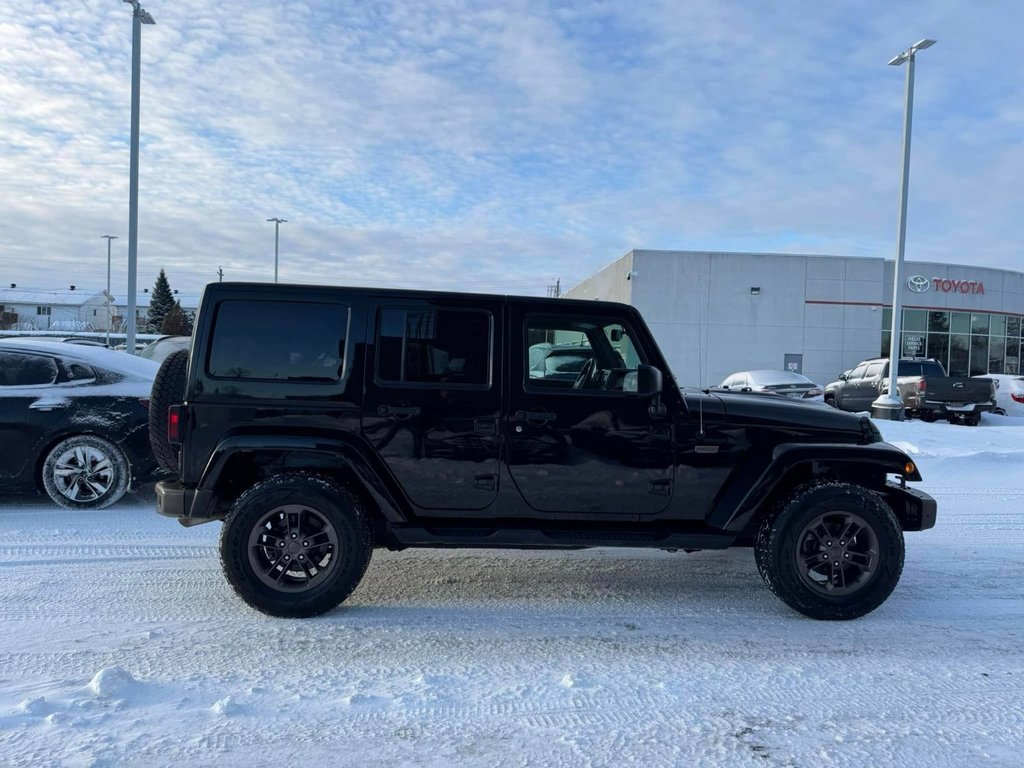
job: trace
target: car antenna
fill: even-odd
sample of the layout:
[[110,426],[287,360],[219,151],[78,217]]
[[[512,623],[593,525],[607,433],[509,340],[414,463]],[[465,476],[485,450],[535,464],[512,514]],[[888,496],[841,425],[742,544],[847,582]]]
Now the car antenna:
[[697,278],[698,286],[697,298],[698,330],[698,394],[699,426],[697,436],[700,440],[704,437],[703,397],[709,391],[704,389],[703,384],[704,379],[703,375],[704,361],[703,357],[702,328],[700,306],[700,302],[703,292],[701,275],[698,274]]

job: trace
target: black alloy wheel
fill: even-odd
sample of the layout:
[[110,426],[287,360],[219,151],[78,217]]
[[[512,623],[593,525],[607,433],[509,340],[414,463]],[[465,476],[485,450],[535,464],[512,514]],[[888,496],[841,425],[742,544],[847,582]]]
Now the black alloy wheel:
[[827,595],[839,596],[853,593],[867,585],[873,577],[879,556],[878,538],[863,517],[854,513],[837,511],[819,515],[806,524],[798,537],[798,545],[794,553],[798,570],[808,586]]
[[284,617],[310,617],[329,611],[345,600],[359,584],[369,564],[373,547],[373,532],[365,506],[357,495],[330,478],[306,473],[286,473],[257,483],[239,497],[231,507],[221,532],[220,553],[224,573],[235,592],[251,606],[267,614]]
[[845,482],[821,481],[796,488],[762,519],[755,541],[755,558],[759,572],[771,591],[793,609],[812,618],[828,620],[847,620],[862,616],[874,610],[886,600],[897,584],[902,571],[905,552],[902,528],[893,511],[879,495],[865,488]]
[[250,567],[261,582],[274,589],[289,592],[305,592],[327,579],[340,556],[337,532],[327,517],[317,510],[301,504],[287,504],[270,511],[253,527],[249,537],[248,557]]

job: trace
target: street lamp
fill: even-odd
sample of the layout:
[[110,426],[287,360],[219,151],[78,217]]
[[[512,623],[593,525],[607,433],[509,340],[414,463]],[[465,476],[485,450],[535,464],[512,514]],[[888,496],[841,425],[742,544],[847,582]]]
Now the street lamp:
[[135,355],[137,269],[138,205],[139,137],[141,51],[141,24],[155,25],[153,17],[142,8],[138,0],[123,0],[133,6],[132,61],[130,163],[129,237],[128,252],[128,320],[126,348],[129,353]]
[[106,337],[106,343],[109,348],[110,343],[111,309],[111,243],[113,239],[118,239],[118,236],[104,235],[100,239],[106,238],[108,243],[107,264],[106,299],[107,308]]
[[278,283],[278,268],[279,246],[279,227],[281,223],[287,223],[287,220],[275,217],[273,218],[269,218],[265,221],[275,223],[275,253],[274,276],[274,282]]
[[894,265],[891,337],[890,341],[888,393],[878,397],[872,404],[872,413],[875,417],[892,420],[904,420],[904,405],[897,386],[898,364],[902,348],[901,342],[901,279],[904,263],[908,193],[914,82],[915,53],[933,46],[936,40],[924,39],[892,58],[887,64],[894,66],[907,65],[905,114],[904,121],[901,192],[900,197],[897,256]]

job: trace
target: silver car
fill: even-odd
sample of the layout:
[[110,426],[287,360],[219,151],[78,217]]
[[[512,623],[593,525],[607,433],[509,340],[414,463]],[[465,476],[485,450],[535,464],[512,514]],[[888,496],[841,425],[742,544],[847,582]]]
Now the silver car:
[[724,379],[717,389],[745,393],[753,392],[774,394],[796,399],[811,401],[823,401],[823,391],[822,387],[803,375],[792,372],[777,370],[755,370],[734,373]]

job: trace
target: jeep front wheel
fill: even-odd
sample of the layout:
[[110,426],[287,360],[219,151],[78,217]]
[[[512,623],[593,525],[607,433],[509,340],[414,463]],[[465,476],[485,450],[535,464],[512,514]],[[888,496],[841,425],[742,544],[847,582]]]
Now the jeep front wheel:
[[831,620],[847,620],[865,615],[883,603],[898,583],[904,560],[904,542],[901,528],[891,509],[876,495],[855,485],[829,482],[798,488],[774,514],[763,518],[755,545],[755,555],[760,574],[773,593],[794,609],[812,618]]
[[358,585],[368,565],[372,551],[372,533],[365,509],[355,495],[328,479],[307,474],[288,474],[274,477],[250,488],[232,506],[221,533],[220,548],[222,567],[235,592],[251,606],[267,614],[284,617],[309,617],[329,611],[345,600]]

